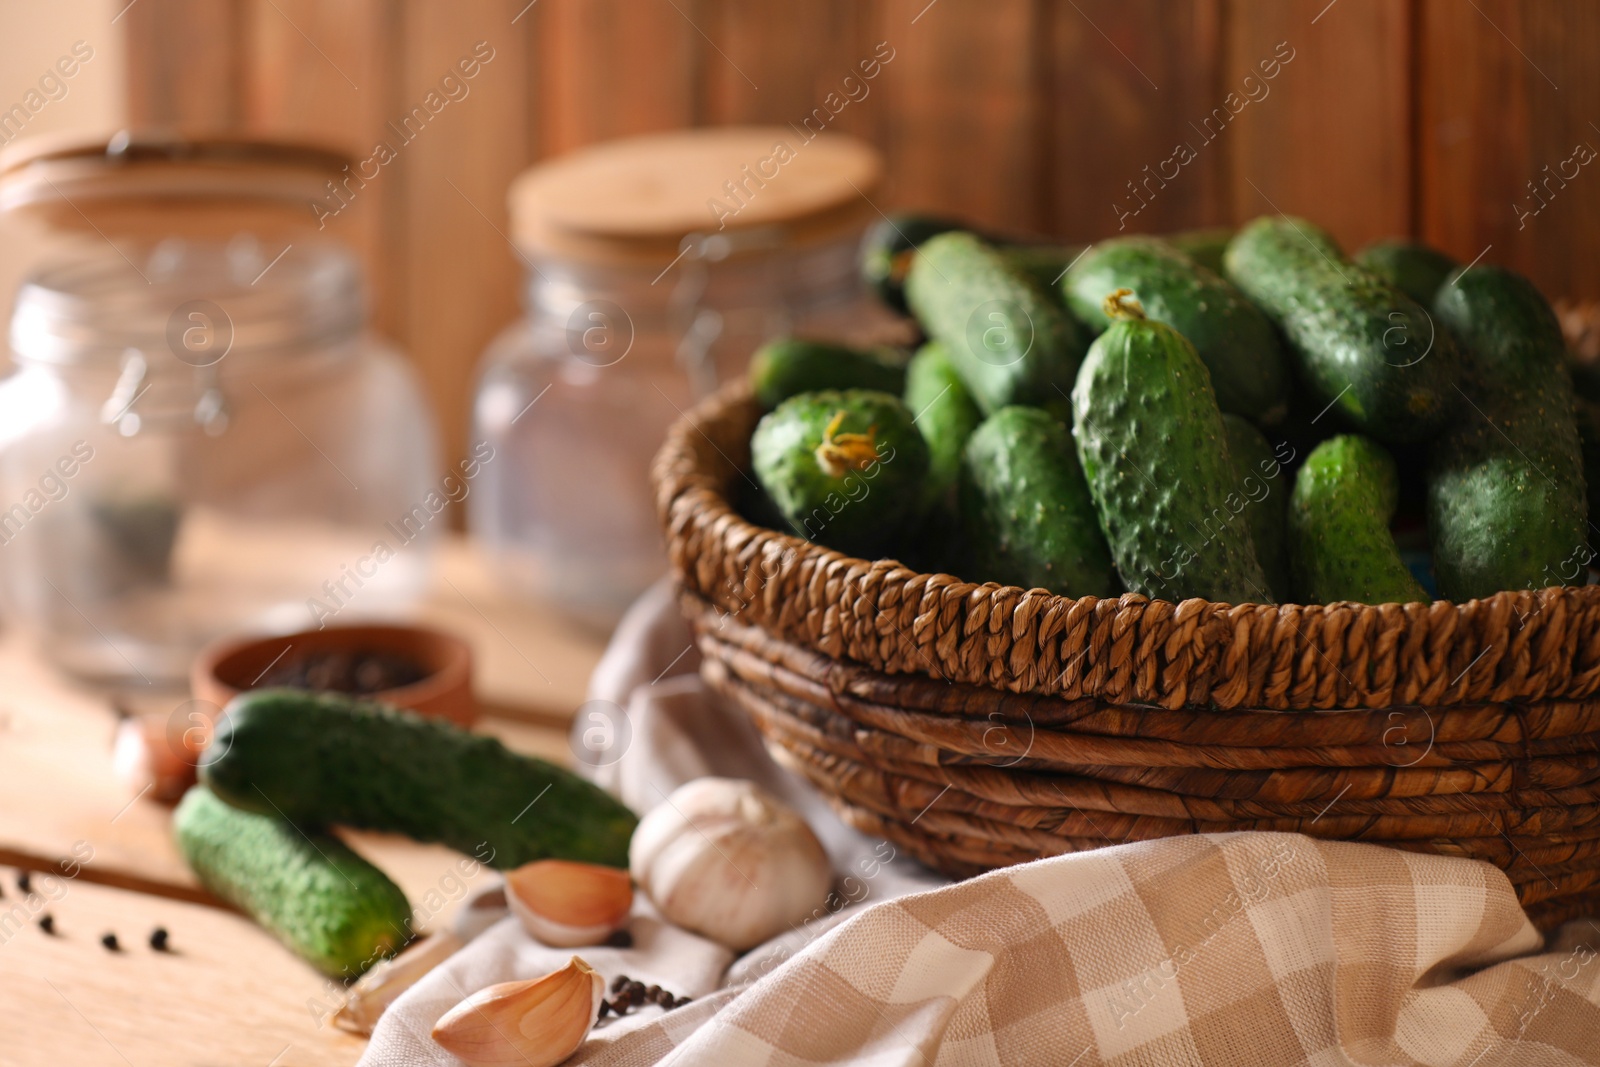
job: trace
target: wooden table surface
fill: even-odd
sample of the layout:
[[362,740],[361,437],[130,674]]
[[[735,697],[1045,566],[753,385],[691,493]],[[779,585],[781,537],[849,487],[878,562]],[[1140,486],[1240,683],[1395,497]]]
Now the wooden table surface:
[[[7,629],[0,644],[0,946],[0,1002],[7,1010],[0,1031],[0,1063],[19,1066],[212,1067],[221,1064],[285,1067],[354,1064],[366,1044],[326,1022],[339,991],[249,921],[222,907],[199,888],[169,839],[169,808],[131,795],[112,773],[113,697],[140,710],[168,711],[188,699],[185,692],[111,691],[71,681],[49,667],[25,635]],[[571,763],[565,725],[583,699],[588,676],[603,649],[603,638],[499,587],[464,539],[444,546],[433,596],[419,609],[418,620],[458,632],[474,646],[476,686],[485,715],[478,726],[517,750]],[[430,925],[445,923],[463,895],[453,852],[387,835],[350,832],[346,840],[393,877],[415,904],[429,895],[446,902]],[[41,872],[76,858],[77,876],[55,882],[34,874],[34,897],[17,890],[13,866]],[[158,924],[169,929],[173,951],[159,954],[147,947],[148,934]],[[123,950],[109,953],[99,941],[104,933],[116,932]],[[57,936],[46,935],[35,922],[48,910]]]

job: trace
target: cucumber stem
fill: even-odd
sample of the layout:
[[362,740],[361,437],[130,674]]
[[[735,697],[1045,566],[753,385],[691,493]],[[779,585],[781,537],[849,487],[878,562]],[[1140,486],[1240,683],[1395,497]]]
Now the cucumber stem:
[[823,440],[816,449],[815,454],[819,464],[826,473],[835,478],[843,476],[848,470],[863,471],[880,459],[875,443],[876,425],[871,425],[867,434],[847,433],[837,433],[848,412],[842,409],[834,414],[824,431]]
[[1144,320],[1146,315],[1142,305],[1134,295],[1134,290],[1127,288],[1118,288],[1106,296],[1102,305],[1102,310],[1106,317],[1114,321],[1123,320]]

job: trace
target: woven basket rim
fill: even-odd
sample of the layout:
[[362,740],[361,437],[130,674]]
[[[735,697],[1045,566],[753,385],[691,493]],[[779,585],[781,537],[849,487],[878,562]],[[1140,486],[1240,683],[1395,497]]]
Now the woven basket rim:
[[741,378],[703,399],[673,425],[651,468],[657,504],[679,586],[748,623],[814,651],[892,674],[911,674],[1017,692],[1160,706],[1256,707],[1273,710],[1449,706],[1467,702],[1585,699],[1600,691],[1600,585],[1505,591],[1480,600],[1405,604],[1225,604],[1196,598],[1174,603],[1127,592],[1116,598],[1077,597],[916,571],[893,559],[861,559],[744,519],[729,498],[734,478],[748,478],[748,435],[759,415],[750,386]]

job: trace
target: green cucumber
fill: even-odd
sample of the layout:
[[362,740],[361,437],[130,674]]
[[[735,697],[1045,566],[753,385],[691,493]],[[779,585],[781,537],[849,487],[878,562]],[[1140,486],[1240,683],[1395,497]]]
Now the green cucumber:
[[913,254],[922,242],[941,233],[966,228],[961,221],[945,217],[912,213],[897,213],[883,218],[868,229],[863,239],[860,256],[860,270],[863,281],[885,305],[902,314],[908,313],[903,287]]
[[1590,554],[1583,448],[1574,416],[1575,397],[1565,360],[1565,347],[1556,315],[1534,286],[1522,276],[1499,267],[1480,265],[1454,275],[1435,299],[1435,315],[1458,336],[1469,365],[1465,393],[1471,401],[1457,423],[1431,445],[1428,468],[1428,522],[1440,592],[1456,601],[1485,597],[1499,591],[1584,583]]
[[1070,265],[1087,249],[1088,245],[1014,244],[999,246],[999,250],[1012,266],[1031,279],[1036,286],[1048,293],[1057,293],[1064,274]]
[[557,858],[625,868],[636,815],[599,787],[545,760],[513,753],[495,738],[469,732],[446,722],[339,695],[280,689],[246,691],[231,702],[199,764],[199,780],[229,804],[247,811],[275,815],[309,827],[335,824],[397,833],[477,855],[495,869],[510,869],[538,859]]
[[1339,435],[1314,448],[1298,472],[1290,500],[1288,520],[1289,552],[1296,597],[1301,604],[1320,604],[1344,601],[1372,604],[1427,602],[1431,600],[1402,560],[1389,526],[1398,503],[1398,474],[1393,460],[1380,444],[1360,435]]
[[256,814],[226,804],[202,785],[190,788],[173,813],[174,836],[178,849],[206,889],[246,914],[324,974],[351,979],[404,946],[411,937],[411,909],[403,892],[383,873],[329,833],[298,827],[275,815]]
[[968,569],[970,579],[1048,590],[1068,596],[1113,596],[1118,584],[1093,501],[1075,455],[1069,428],[1041,409],[1015,406],[1001,409],[981,424],[966,443],[959,490],[963,540],[972,556]]
[[1075,437],[1079,459],[1121,579],[1130,590],[1173,602],[1195,597],[1230,603],[1272,602],[1267,579],[1257,558],[1249,527],[1230,500],[1238,480],[1208,373],[1192,344],[1171,326],[1145,318],[1123,290],[1106,301],[1116,320],[1092,345],[1072,391]]
[[861,349],[839,343],[788,337],[767,342],[753,354],[748,374],[758,402],[764,410],[770,410],[791,396],[821,389],[860,388],[899,393],[905,385],[906,355],[892,348]]
[[1234,286],[1165,241],[1145,235],[1109,239],[1092,247],[1069,271],[1063,285],[1067,306],[1079,320],[1098,333],[1110,324],[1101,304],[1114,289],[1131,289],[1149,319],[1172,326],[1192,343],[1209,371],[1219,408],[1265,424],[1276,423],[1286,414],[1289,380],[1281,345],[1273,325]]
[[1164,239],[1167,243],[1187,255],[1197,263],[1216,274],[1222,274],[1225,250],[1235,231],[1229,227],[1206,227],[1181,231],[1167,235]]
[[916,353],[907,369],[904,397],[905,403],[928,447],[929,457],[928,482],[930,500],[938,502],[947,501],[955,485],[967,439],[983,420],[982,412],[950,362],[948,352],[941,343],[934,341],[924,344]]
[[1074,379],[1086,345],[1082,327],[1058,304],[1000,251],[967,232],[949,232],[931,238],[918,249],[906,281],[906,300],[929,337],[945,345],[955,368],[986,415],[1013,404],[1040,405],[1066,392]]
[[1386,239],[1366,246],[1353,258],[1357,264],[1370,270],[1426,308],[1431,307],[1438,291],[1458,265],[1454,259],[1427,245],[1406,239]]
[[1277,600],[1286,601],[1292,598],[1287,551],[1286,515],[1288,492],[1283,475],[1283,462],[1293,455],[1293,449],[1285,443],[1283,449],[1288,455],[1282,457],[1254,425],[1241,416],[1224,412],[1223,419],[1229,454],[1235,471],[1234,500],[1229,504],[1239,503],[1250,530],[1257,557],[1267,578],[1270,591]]
[[1600,404],[1584,396],[1578,396],[1575,400],[1574,414],[1581,445],[1584,465],[1588,518],[1591,529],[1600,529]]
[[1283,332],[1305,380],[1324,404],[1337,409],[1361,432],[1382,441],[1402,443],[1430,440],[1457,414],[1460,398],[1456,388],[1459,360],[1449,331],[1438,329],[1424,307],[1371,272],[1346,260],[1330,236],[1306,221],[1287,217],[1263,217],[1245,226],[1230,243],[1225,259],[1226,274]]
[[918,519],[925,500],[929,450],[909,411],[898,396],[867,390],[809,392],[786,400],[760,420],[751,438],[752,469],[760,483],[796,534],[844,552],[872,559],[898,545],[900,532]]

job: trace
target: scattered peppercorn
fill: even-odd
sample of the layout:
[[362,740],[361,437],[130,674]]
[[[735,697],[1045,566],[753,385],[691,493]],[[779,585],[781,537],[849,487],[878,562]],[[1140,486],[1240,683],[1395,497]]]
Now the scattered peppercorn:
[[120,951],[120,946],[115,932],[108,932],[102,936],[100,940],[102,945],[109,951],[116,952]]
[[625,929],[615,931],[609,936],[605,943],[607,947],[628,948],[634,947],[634,940],[631,932]]
[[29,872],[25,870],[19,870],[16,879],[16,883],[19,891],[26,895],[31,893],[31,877]]
[[617,975],[611,983],[609,988],[614,997],[611,1001],[602,1000],[598,1018],[605,1018],[609,1013],[620,1017],[635,1009],[654,1003],[667,1012],[689,1003],[689,997],[676,997],[670,992],[654,984],[648,986],[625,975]]
[[40,916],[37,920],[37,925],[45,934],[54,936],[55,932],[53,915],[46,913]]
[[163,952],[168,951],[169,932],[163,927],[158,926],[151,933],[149,939],[149,944],[152,949],[159,952]]

